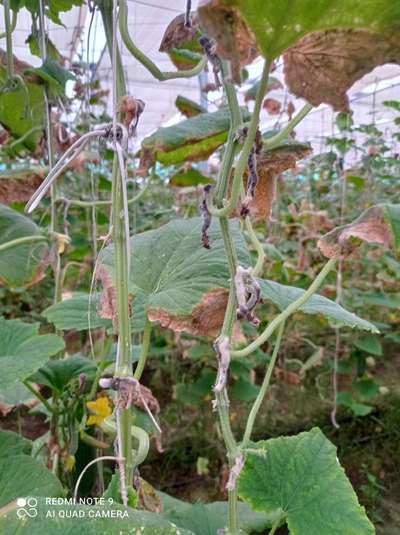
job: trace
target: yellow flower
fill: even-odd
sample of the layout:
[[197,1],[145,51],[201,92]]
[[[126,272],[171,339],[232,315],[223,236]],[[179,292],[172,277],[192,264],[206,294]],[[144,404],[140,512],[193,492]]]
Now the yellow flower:
[[87,402],[87,406],[91,412],[95,414],[90,415],[87,421],[87,425],[100,425],[104,419],[112,414],[112,412],[109,398],[105,396],[98,398],[94,401]]

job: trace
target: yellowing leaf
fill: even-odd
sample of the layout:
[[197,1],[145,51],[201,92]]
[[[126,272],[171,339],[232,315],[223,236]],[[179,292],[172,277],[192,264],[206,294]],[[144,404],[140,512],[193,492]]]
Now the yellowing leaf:
[[95,414],[90,415],[87,421],[87,425],[100,425],[104,419],[111,415],[112,411],[109,398],[105,396],[98,398],[94,401],[87,402],[87,406],[91,412]]

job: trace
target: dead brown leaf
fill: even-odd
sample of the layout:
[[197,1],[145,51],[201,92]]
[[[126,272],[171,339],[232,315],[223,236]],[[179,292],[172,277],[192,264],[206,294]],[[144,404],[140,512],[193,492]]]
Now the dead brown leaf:
[[281,368],[275,367],[274,370],[274,376],[279,380],[287,384],[293,385],[297,385],[300,384],[301,380],[300,376],[298,374]]
[[9,175],[1,174],[0,181],[0,202],[4,204],[9,205],[14,202],[25,202],[30,199],[33,194],[42,182],[46,173],[46,168],[44,167],[36,166],[28,169],[17,171],[10,171]]
[[104,266],[100,264],[97,268],[95,274],[95,279],[101,281],[103,286],[103,292],[101,297],[100,306],[98,310],[98,314],[101,318],[110,319],[112,320],[115,332],[117,332],[118,318],[116,296],[116,290],[112,280]]
[[314,106],[324,103],[331,104],[335,111],[349,111],[349,102],[346,92],[356,81],[379,65],[387,63],[400,63],[400,42],[394,35],[373,34],[365,30],[330,30],[328,31],[311,33],[299,40],[296,45],[288,49],[284,55],[284,70],[286,82],[289,90],[296,95],[305,99]]
[[187,332],[194,335],[206,336],[210,336],[214,337],[218,335],[222,325],[228,298],[228,289],[215,289],[205,294],[200,302],[194,309],[191,316],[185,317],[174,316],[163,310],[155,310],[149,309],[148,316],[151,321],[159,321],[164,328],[168,328],[178,332]]
[[[312,151],[305,145],[298,148],[280,148],[272,151],[262,152],[257,158],[257,164],[258,182],[255,191],[254,199],[249,204],[250,215],[255,221],[268,220],[270,218],[276,190],[276,178],[284,171],[294,167],[298,159],[302,159]],[[241,207],[239,204],[238,212],[240,215]],[[247,184],[247,175],[244,176]]]
[[200,25],[206,35],[217,41],[217,54],[223,58],[231,60],[232,78],[235,83],[241,83],[241,68],[253,62],[255,58],[259,55],[259,51],[255,37],[238,10],[234,7],[225,5],[223,0],[200,0],[198,8],[198,13]]
[[360,244],[360,242],[373,243],[388,245],[392,242],[392,234],[390,226],[385,217],[383,210],[381,206],[374,206],[367,210],[357,219],[353,223],[336,228],[321,238],[318,242],[318,246],[323,255],[329,258],[336,258],[345,257],[352,253]]
[[[199,28],[197,15],[194,11],[191,15],[191,26],[189,27],[185,26],[185,15],[181,14],[177,16],[171,21],[166,30],[162,39],[159,49],[160,52],[168,52],[174,48],[187,48],[184,46],[196,39],[199,35]],[[202,52],[202,48],[199,43],[197,47],[198,48],[193,51]]]

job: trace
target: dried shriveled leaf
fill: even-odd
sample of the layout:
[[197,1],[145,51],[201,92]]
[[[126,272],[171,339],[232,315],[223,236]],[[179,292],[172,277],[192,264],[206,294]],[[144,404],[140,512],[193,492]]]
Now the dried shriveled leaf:
[[[0,285],[6,285],[10,287],[24,287],[33,285],[42,279],[46,268],[49,262],[49,248],[46,242],[41,241],[22,244],[7,249],[0,253]],[[12,209],[4,205],[0,204],[0,245],[21,238],[41,235],[41,231],[37,225],[27,217]]]
[[175,105],[182,114],[188,118],[196,116],[202,113],[207,113],[207,110],[202,106],[196,102],[188,98],[181,95],[178,95],[175,101]]
[[250,213],[251,217],[257,220],[264,220],[269,219],[271,212],[275,196],[276,184],[276,179],[280,173],[294,167],[297,161],[305,157],[311,153],[311,145],[304,143],[299,143],[293,140],[288,140],[272,150],[262,150],[261,154],[257,157],[257,164],[258,182],[255,191],[255,196],[253,200],[249,205]]
[[233,80],[237,83],[241,83],[241,68],[253,62],[255,58],[259,55],[259,51],[255,37],[239,11],[230,7],[224,2],[220,0],[204,0],[199,2],[198,13],[200,24],[206,35],[217,40],[217,54],[222,57],[231,61],[232,75]]
[[300,97],[304,98],[315,106],[324,103],[331,104],[336,111],[349,111],[349,102],[346,92],[356,81],[379,65],[387,63],[400,63],[400,43],[398,39],[387,35],[373,34],[365,30],[332,30],[323,32],[315,32],[305,36],[294,46],[287,51],[284,56],[284,69],[286,82],[290,91]]
[[46,168],[39,166],[30,166],[32,167],[22,169],[2,171],[0,173],[0,202],[4,204],[8,205],[14,202],[24,202],[28,200],[40,185],[46,173]]
[[[144,139],[142,143],[141,160],[141,168],[145,169],[150,167],[156,160],[166,165],[170,165],[188,161],[200,161],[206,159],[220,146],[226,141],[230,124],[230,114],[226,106],[213,113],[203,113],[172,126],[159,128],[154,134]],[[249,111],[243,107],[242,112],[243,121],[248,121],[250,117]]]
[[166,30],[160,45],[159,52],[167,52],[172,62],[178,70],[187,70],[193,68],[201,58],[203,50],[199,43],[199,39],[201,35],[198,25],[197,13],[191,13],[191,27],[185,27],[185,15],[181,14],[174,18],[168,26]]
[[397,250],[400,245],[400,205],[388,204],[381,204],[372,207],[363,212],[354,222],[334,229],[323,237],[318,242],[318,247],[324,255],[329,258],[338,258],[345,257],[352,253],[362,242],[371,243],[375,243],[387,246],[393,244]]
[[[142,296],[145,302],[145,309],[150,320],[161,322],[163,326],[176,330],[198,334],[214,336],[221,326],[229,282],[229,271],[222,237],[217,220],[213,222],[209,231],[211,250],[204,249],[201,244],[201,232],[202,222],[200,217],[186,220],[175,220],[157,229],[138,234],[131,238],[131,268],[129,286],[132,297],[132,311],[135,315],[135,301]],[[238,251],[239,262],[244,266],[249,264],[248,252],[237,222],[231,221],[231,232]],[[115,275],[114,268],[114,248],[111,244],[103,252],[101,258],[102,268],[114,282]]]

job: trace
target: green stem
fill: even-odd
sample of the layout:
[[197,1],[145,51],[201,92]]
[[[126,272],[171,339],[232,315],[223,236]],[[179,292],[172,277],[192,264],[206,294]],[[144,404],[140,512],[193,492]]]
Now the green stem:
[[277,147],[281,142],[285,140],[288,136],[294,129],[304,118],[313,108],[313,106],[307,103],[300,111],[280,132],[266,140],[265,144],[268,150],[271,150]]
[[245,222],[245,226],[251,243],[255,249],[257,253],[257,259],[256,264],[253,269],[253,275],[257,277],[262,273],[263,266],[266,256],[264,249],[255,232],[250,218],[246,216]]
[[234,172],[231,195],[230,199],[227,205],[222,208],[209,207],[209,209],[212,215],[220,217],[223,216],[228,216],[232,211],[236,209],[240,193],[240,187],[244,173],[248,163],[248,158],[254,143],[258,127],[262,102],[267,88],[270,66],[269,62],[265,61],[263,70],[255,102],[254,108],[244,144]]
[[9,0],[4,0],[3,4],[4,6],[4,12],[5,24],[6,32],[5,30],[7,53],[7,75],[8,79],[12,79],[14,75],[14,64],[12,42],[12,27],[10,19],[10,4]]
[[[0,34],[0,39],[7,38],[10,33],[14,32],[14,31],[16,27],[17,19],[18,12],[13,10],[12,13],[12,17],[11,24],[10,28],[5,31],[1,33]],[[5,5],[6,1],[4,3],[4,8],[5,10]],[[8,5],[9,4],[9,0],[7,0]],[[7,25],[6,23],[6,27],[7,29]],[[6,14],[5,17],[6,19]]]
[[268,535],[274,535],[276,531],[280,525],[282,521],[281,517],[280,519],[279,517],[272,526],[270,531]]
[[120,0],[119,23],[119,27],[122,40],[125,46],[134,57],[158,80],[162,82],[163,81],[180,78],[188,78],[196,76],[203,70],[207,63],[207,58],[203,57],[195,67],[189,70],[178,71],[174,72],[162,72],[153,61],[138,48],[133,41],[129,33],[128,24],[128,13],[127,0]]
[[40,400],[40,401],[46,408],[50,413],[54,413],[54,409],[38,390],[34,389],[32,385],[26,380],[22,381],[25,386],[36,398]]
[[337,259],[330,259],[323,268],[306,291],[298,299],[293,302],[284,310],[270,322],[264,332],[245,348],[238,350],[231,350],[231,356],[236,357],[244,357],[250,354],[267,341],[276,329],[282,323],[291,315],[295,312],[312,297],[313,294],[317,292],[322,283],[332,269]]
[[[114,247],[116,293],[118,328],[118,356],[115,371],[115,377],[132,377],[131,327],[129,313],[129,262],[127,245],[129,238],[126,232],[121,174],[116,152],[114,156],[112,179],[112,232]],[[121,440],[122,456],[125,460],[126,487],[130,486],[133,476],[132,440],[131,434],[132,416],[131,408],[121,410]],[[103,21],[110,57],[113,58],[113,14],[114,2],[103,1],[99,5]],[[116,75],[116,103],[126,94],[126,86],[119,48],[117,46],[116,63],[113,68]],[[124,14],[120,13],[120,21]]]
[[[77,199],[70,199],[63,197],[59,197],[55,200],[58,202],[63,202],[71,205],[75,205],[81,207],[104,206],[108,206],[112,205],[112,200],[85,201]],[[151,183],[147,182],[140,192],[139,192],[133,197],[128,200],[128,205],[134,204],[134,203],[138,202],[147,191]]]
[[279,351],[283,333],[284,331],[285,323],[284,321],[280,324],[272,356],[269,364],[259,392],[252,406],[247,422],[242,444],[242,448],[246,448],[250,440],[256,417],[267,392],[273,371]]
[[147,319],[144,327],[142,343],[142,347],[136,369],[135,368],[134,378],[140,381],[146,362],[148,354],[152,329],[152,323]]
[[43,242],[47,242],[48,238],[42,235],[36,235],[32,236],[28,236],[15,239],[7,242],[0,245],[0,252],[2,252],[10,248],[26,244],[26,243]]

